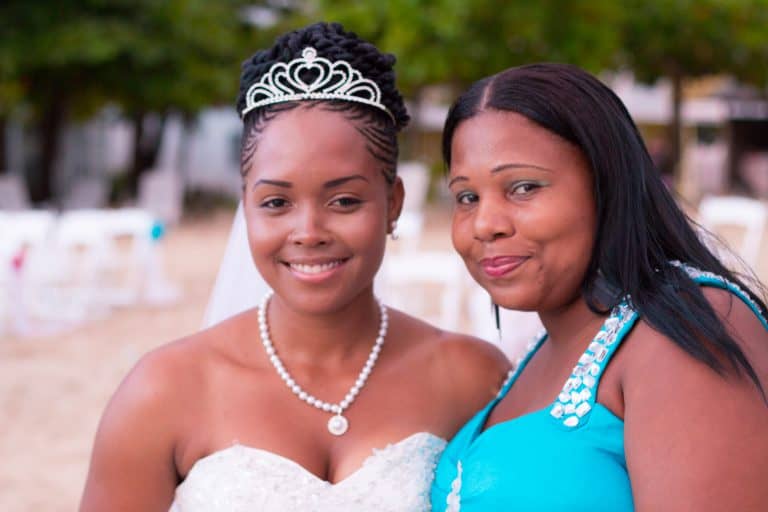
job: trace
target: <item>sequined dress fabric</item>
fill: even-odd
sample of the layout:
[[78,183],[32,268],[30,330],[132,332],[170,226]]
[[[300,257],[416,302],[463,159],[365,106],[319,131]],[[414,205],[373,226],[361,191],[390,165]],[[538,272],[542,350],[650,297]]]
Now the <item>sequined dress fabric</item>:
[[183,482],[177,488],[174,502],[168,512],[291,512],[295,511],[318,512],[343,511],[370,512],[421,512],[430,510],[429,493],[437,460],[445,447],[446,441],[430,433],[420,432],[382,449],[375,449],[358,470],[339,482],[332,484],[319,478],[294,461],[268,451],[236,444],[231,447],[214,453],[197,461]]

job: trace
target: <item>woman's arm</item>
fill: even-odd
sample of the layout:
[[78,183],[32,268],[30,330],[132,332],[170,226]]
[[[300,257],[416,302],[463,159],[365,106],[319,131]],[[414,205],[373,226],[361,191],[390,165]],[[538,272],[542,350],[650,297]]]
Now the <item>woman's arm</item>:
[[147,356],[137,365],[120,386],[108,405],[102,418],[96,436],[87,480],[80,507],[80,512],[124,511],[167,512],[172,502],[177,479],[174,457],[175,433],[174,424],[176,420],[174,410],[179,397],[174,397],[169,384],[173,382],[161,355],[154,353]]
[[[634,359],[628,363],[623,380],[625,407],[625,438],[626,456],[637,512],[692,511],[749,511],[768,510],[768,407],[751,380],[730,370],[723,377],[701,363],[645,324],[641,324],[632,335],[637,346],[632,347]],[[723,290],[708,288],[704,292],[754,367],[764,386],[768,385],[768,334],[755,316],[740,300]]]

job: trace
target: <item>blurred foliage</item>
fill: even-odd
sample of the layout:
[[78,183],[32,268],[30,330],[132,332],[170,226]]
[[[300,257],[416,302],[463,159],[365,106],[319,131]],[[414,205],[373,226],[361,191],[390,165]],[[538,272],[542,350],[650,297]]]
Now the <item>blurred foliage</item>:
[[464,84],[514,65],[538,61],[568,62],[594,72],[621,67],[633,68],[640,80],[652,81],[675,71],[686,77],[727,72],[749,83],[765,86],[768,80],[768,0],[629,0],[622,2],[607,0],[544,0],[537,2],[504,2],[497,0],[392,0],[388,2],[345,0],[311,0],[302,15],[306,19],[336,20],[399,57],[398,76],[406,92],[425,84],[454,83]]
[[135,151],[133,168],[134,180],[154,159],[159,140],[144,144],[143,125],[146,114],[154,112],[163,116],[172,110],[192,114],[209,105],[224,102],[233,103],[237,92],[240,64],[250,51],[271,39],[272,34],[246,22],[245,10],[259,3],[243,0],[4,0],[0,8],[0,118],[19,106],[30,107],[40,143],[39,161],[28,177],[33,200],[47,200],[51,195],[51,176],[58,149],[59,132],[70,118],[88,118],[107,104],[118,104],[136,126],[136,140],[151,148]]
[[653,81],[659,77],[678,75],[686,77],[725,73],[733,76],[744,82],[764,88],[768,82],[768,0],[626,0],[623,4],[627,11],[622,42],[623,60],[640,80]]
[[[56,133],[69,117],[88,117],[108,103],[118,104],[139,128],[146,113],[166,114],[173,109],[191,115],[208,105],[235,100],[240,62],[257,48],[269,45],[276,33],[318,19],[338,21],[398,57],[398,82],[405,93],[417,102],[425,85],[446,84],[457,88],[511,66],[534,61],[561,61],[575,64],[593,72],[628,67],[643,81],[669,76],[678,87],[685,78],[713,73],[730,74],[745,82],[765,87],[768,80],[768,0],[591,0],[543,0],[536,2],[489,0],[269,0],[5,0],[0,3],[0,124],[18,106],[27,107],[39,122],[43,173],[48,173],[56,148]],[[277,23],[266,30],[248,21],[247,10],[266,6],[277,15]]]
[[743,82],[765,89],[768,81],[768,0],[627,0],[624,4],[627,10],[622,39],[622,61],[641,81],[652,82],[661,77],[669,78],[672,86],[672,117],[668,136],[671,165],[675,168],[681,156],[681,112],[685,79],[713,74],[727,74]]
[[424,85],[442,83],[462,86],[511,66],[538,61],[556,61],[574,64],[593,72],[629,67],[641,81],[652,82],[664,76],[672,81],[674,93],[670,136],[673,162],[678,161],[682,84],[685,78],[711,74],[728,74],[764,89],[768,81],[768,0],[628,0],[624,2],[609,0],[544,0],[537,2],[504,2],[496,0],[394,0],[387,2],[347,0],[311,0],[304,18],[339,21],[398,57],[398,83],[407,94],[414,95]]
[[127,110],[160,110],[172,107],[188,113],[212,103],[233,100],[236,93],[239,64],[245,55],[244,49],[252,46],[260,34],[245,24],[240,12],[243,7],[255,3],[241,0],[81,0],[6,0],[0,7],[0,83],[7,84],[14,94],[4,94],[3,99],[26,100],[31,106],[40,106],[52,101],[63,102],[76,113],[90,115],[106,102],[117,102]]
[[570,0],[543,0],[539,2],[501,2],[497,0],[395,0],[387,2],[344,0],[315,0],[305,14],[308,18],[338,21],[398,57],[398,83],[408,95],[423,85],[442,83],[463,85],[511,66],[533,61],[552,60],[577,63],[595,72],[614,65],[621,36],[620,32],[623,9],[620,4],[611,0],[596,0],[589,2],[577,2]]

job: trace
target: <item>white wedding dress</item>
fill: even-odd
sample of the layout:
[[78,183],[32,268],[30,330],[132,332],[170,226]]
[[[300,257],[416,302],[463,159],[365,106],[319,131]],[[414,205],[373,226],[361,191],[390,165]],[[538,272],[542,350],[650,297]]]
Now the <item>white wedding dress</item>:
[[237,444],[198,460],[193,466],[184,482],[177,487],[175,498],[169,512],[319,512],[342,511],[365,512],[422,512],[430,510],[430,490],[437,461],[447,442],[431,433],[419,432],[382,449],[375,449],[359,469],[340,482],[332,484],[319,478],[294,461],[268,451]]

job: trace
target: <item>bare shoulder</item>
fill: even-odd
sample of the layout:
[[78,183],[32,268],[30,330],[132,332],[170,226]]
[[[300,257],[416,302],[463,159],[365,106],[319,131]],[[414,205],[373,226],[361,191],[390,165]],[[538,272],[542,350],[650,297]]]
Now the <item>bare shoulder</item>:
[[193,337],[168,344],[143,356],[125,378],[111,399],[101,419],[94,443],[89,470],[80,510],[86,512],[101,510],[151,510],[168,509],[177,481],[175,453],[181,427],[184,423],[185,408],[188,404],[189,386],[200,373],[195,371],[194,354],[200,343]]
[[754,311],[739,298],[728,290],[710,286],[702,287],[702,292],[741,348],[760,360],[768,357],[768,332]]
[[138,405],[150,405],[157,402],[164,403],[166,398],[174,395],[186,387],[188,383],[195,381],[194,377],[200,372],[200,366],[196,356],[201,350],[197,335],[171,342],[143,355],[127,375],[116,392],[115,398]]
[[[768,507],[768,491],[763,484],[768,478],[768,470],[763,463],[768,457],[768,438],[764,433],[768,421],[768,408],[756,386],[744,375],[731,370],[719,373],[692,356],[667,337],[641,319],[625,345],[623,387],[627,463],[638,510],[722,510],[729,507],[741,510],[761,510]],[[705,286],[702,291],[746,356],[765,386],[768,381],[768,333],[751,310],[737,297],[725,290]],[[730,475],[726,483],[722,478],[723,474]],[[719,355],[719,359],[726,364],[725,356]]]
[[200,389],[204,384],[204,366],[205,354],[210,352],[210,332],[202,332],[166,344],[149,352],[141,357],[119,385],[106,409],[99,428],[99,435],[111,435],[113,426],[125,435],[131,435],[131,430],[126,425],[135,425],[134,435],[141,436],[144,429],[151,429],[172,442],[177,434],[177,424],[183,422],[185,411],[190,403],[187,399],[201,394]]
[[511,366],[507,358],[499,348],[489,342],[467,335],[443,330],[417,319],[401,313],[397,313],[411,336],[419,344],[415,349],[430,359],[430,367],[434,369],[435,379],[442,384],[451,395],[461,394],[470,395],[468,399],[482,404],[497,393]]

